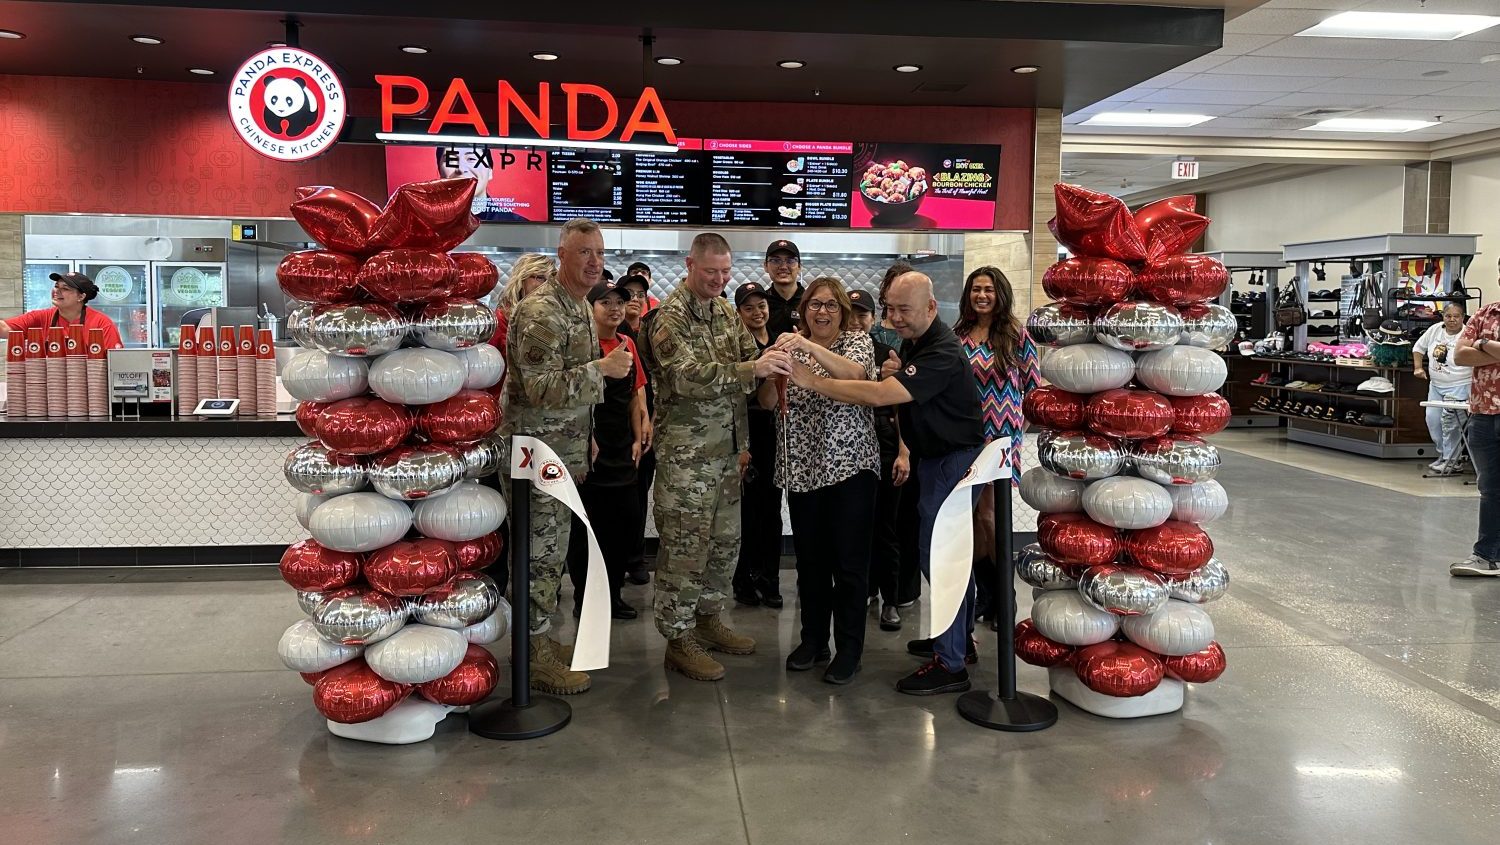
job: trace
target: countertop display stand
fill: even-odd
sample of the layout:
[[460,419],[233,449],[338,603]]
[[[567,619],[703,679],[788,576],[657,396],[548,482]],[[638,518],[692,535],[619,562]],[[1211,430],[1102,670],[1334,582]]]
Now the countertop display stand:
[[[1233,415],[1228,426],[1236,428],[1267,428],[1281,426],[1281,421],[1273,417],[1252,412],[1252,406],[1260,393],[1244,388],[1269,369],[1269,364],[1238,354],[1237,345],[1241,339],[1260,341],[1274,330],[1274,313],[1280,273],[1286,265],[1279,251],[1224,251],[1203,253],[1223,264],[1231,273],[1231,283],[1217,301],[1235,314],[1240,333],[1223,354],[1228,368],[1228,378],[1219,392],[1230,403]],[[1233,297],[1236,275],[1259,274],[1264,286],[1261,291],[1264,295],[1260,301],[1249,303],[1247,309],[1235,310]]]

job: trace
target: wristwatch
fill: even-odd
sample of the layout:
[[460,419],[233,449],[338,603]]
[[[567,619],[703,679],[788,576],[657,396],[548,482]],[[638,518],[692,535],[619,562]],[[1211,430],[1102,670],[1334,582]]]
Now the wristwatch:
[[1488,338],[1479,338],[1475,344],[1475,348],[1481,351],[1483,351],[1489,340]]

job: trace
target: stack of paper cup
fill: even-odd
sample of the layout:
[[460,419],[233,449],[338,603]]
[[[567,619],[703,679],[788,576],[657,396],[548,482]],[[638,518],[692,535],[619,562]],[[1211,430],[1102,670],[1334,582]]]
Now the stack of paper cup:
[[65,354],[65,328],[60,325],[47,328],[44,371],[47,385],[46,416],[58,418],[65,417],[67,412],[67,378]]
[[256,412],[259,417],[274,417],[277,412],[276,362],[273,335],[270,329],[258,329],[255,366]]
[[27,408],[28,416],[43,417],[47,416],[47,386],[45,349],[46,341],[46,329],[38,327],[27,329],[25,372]]
[[205,327],[200,326],[197,331],[196,368],[197,372],[196,385],[199,400],[219,397],[217,374],[217,363],[218,347],[216,335],[212,326]]
[[237,347],[237,372],[238,396],[241,400],[238,409],[238,416],[255,416],[257,411],[256,353],[255,326],[243,325],[238,328]]
[[217,398],[230,399],[238,397],[238,369],[236,351],[236,335],[234,326],[221,326],[219,330],[217,369]]
[[88,416],[102,418],[110,416],[110,406],[108,376],[108,359],[105,347],[104,328],[90,328],[88,332],[86,359],[88,410]]
[[26,349],[25,331],[9,330],[6,338],[7,414],[12,417],[24,417],[29,415],[26,399],[25,353]]
[[177,369],[177,412],[179,416],[187,416],[195,409],[198,402],[198,346],[196,326],[185,324],[180,327]]
[[88,389],[86,371],[85,328],[81,323],[67,326],[65,330],[65,370],[67,382],[67,390],[65,400],[65,409],[67,417],[86,417],[88,409]]

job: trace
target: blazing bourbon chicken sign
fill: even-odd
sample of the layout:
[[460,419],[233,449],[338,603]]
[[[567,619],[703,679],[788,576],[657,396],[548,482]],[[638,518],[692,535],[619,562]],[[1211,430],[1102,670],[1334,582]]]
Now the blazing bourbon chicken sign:
[[347,114],[347,102],[342,82],[329,64],[315,55],[295,47],[273,47],[255,54],[242,65],[232,78],[228,99],[229,111],[236,131],[247,144],[264,156],[284,162],[304,161],[326,152],[334,146],[342,132]]

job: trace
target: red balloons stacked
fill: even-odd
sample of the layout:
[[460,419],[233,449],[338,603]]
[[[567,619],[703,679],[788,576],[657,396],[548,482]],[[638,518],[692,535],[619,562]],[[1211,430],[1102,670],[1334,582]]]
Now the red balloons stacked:
[[1157,302],[1172,305],[1184,305],[1209,301],[1219,296],[1229,286],[1229,272],[1220,261],[1201,255],[1176,255],[1148,264],[1137,276],[1137,285],[1140,293]]
[[454,543],[456,558],[460,571],[469,572],[482,570],[495,563],[503,550],[503,542],[499,532],[494,532],[475,539]]
[[1065,565],[1086,567],[1112,563],[1121,551],[1119,532],[1114,528],[1097,523],[1082,514],[1046,514],[1038,519],[1038,542],[1044,552],[1055,561]]
[[1059,431],[1079,430],[1085,426],[1085,409],[1089,396],[1082,394],[1072,393],[1053,386],[1043,386],[1028,392],[1023,399],[1023,413],[1027,420],[1038,426]]
[[1174,416],[1171,429],[1173,433],[1202,436],[1218,433],[1227,427],[1232,416],[1232,410],[1229,402],[1216,392],[1199,396],[1171,397],[1167,400],[1172,404]]
[[493,691],[499,680],[499,664],[489,651],[478,645],[470,644],[460,665],[447,675],[438,680],[422,684],[418,688],[421,695],[434,702],[452,706],[463,706],[475,704],[485,699]]
[[419,596],[449,584],[458,572],[457,554],[452,544],[442,540],[421,538],[410,541],[400,541],[370,554],[364,566],[365,579],[376,589],[393,596]]
[[1162,659],[1157,655],[1129,642],[1108,641],[1081,648],[1074,656],[1073,661],[1076,674],[1089,689],[1102,694],[1117,697],[1132,697],[1144,695],[1155,689],[1163,680],[1165,669]]
[[1165,434],[1172,426],[1175,418],[1172,404],[1166,398],[1152,391],[1120,388],[1093,394],[1086,407],[1086,417],[1089,428],[1100,434],[1127,439],[1142,439]]
[[1098,305],[1121,301],[1128,296],[1135,282],[1131,269],[1124,263],[1106,258],[1070,258],[1055,264],[1043,274],[1043,291],[1054,299],[1077,305]]
[[314,434],[331,450],[339,454],[362,456],[375,455],[391,450],[406,440],[413,430],[414,422],[406,407],[371,397],[354,397],[327,405],[314,420]]
[[494,432],[499,424],[499,410],[495,397],[487,391],[466,388],[451,398],[420,407],[416,420],[416,430],[432,442],[447,444],[473,443]]
[[282,577],[290,585],[299,591],[324,592],[348,586],[357,580],[361,573],[361,556],[354,553],[342,552],[326,548],[310,538],[290,545],[283,554],[279,565]]
[[1014,645],[1016,656],[1028,664],[1045,667],[1059,666],[1071,659],[1075,651],[1073,647],[1050,640],[1039,632],[1031,619],[1024,619],[1016,625],[1014,636]]
[[326,671],[314,684],[314,705],[322,715],[335,722],[350,724],[370,721],[383,715],[407,697],[413,691],[411,686],[392,682],[380,677],[360,657],[350,662]]
[[1159,526],[1126,532],[1125,551],[1135,564],[1160,575],[1174,578],[1188,575],[1206,564],[1213,557],[1214,543],[1200,526],[1175,520],[1168,520]]

